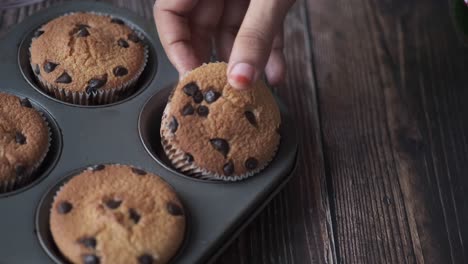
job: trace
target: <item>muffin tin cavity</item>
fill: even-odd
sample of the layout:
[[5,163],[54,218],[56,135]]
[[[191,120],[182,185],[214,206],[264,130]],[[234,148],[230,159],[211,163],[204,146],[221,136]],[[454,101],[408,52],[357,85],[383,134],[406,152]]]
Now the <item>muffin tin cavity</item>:
[[173,86],[169,86],[162,89],[151,97],[145,104],[140,114],[138,125],[139,127],[139,134],[145,148],[152,158],[165,168],[173,173],[185,178],[195,181],[210,182],[220,182],[215,180],[201,179],[189,176],[182,173],[175,169],[166,154],[161,143],[160,129],[162,116]]
[[[149,34],[139,27],[125,19],[110,14],[100,13],[97,14],[107,15],[126,24],[136,32],[134,35],[139,37],[139,41],[143,42],[147,50],[147,63],[141,75],[132,88],[118,94],[118,98],[115,102],[104,104],[95,100],[81,104],[72,104],[70,95],[65,101],[58,99],[53,95],[48,93],[41,85],[35,73],[36,72],[51,70],[58,65],[49,63],[44,65],[45,69],[36,67],[32,68],[30,64],[30,47],[32,40],[36,37],[40,36],[40,26],[30,31],[23,37],[18,50],[18,65],[23,76],[30,85],[39,92],[53,100],[70,106],[87,107],[103,107],[118,104],[130,100],[144,90],[152,81],[157,72],[158,64],[158,57],[155,48],[151,42]],[[123,75],[126,69],[116,67],[113,71],[115,75]],[[42,24],[45,24],[51,20],[44,20]],[[107,95],[101,99],[105,100]],[[60,76],[65,78],[68,76]]]
[[[177,119],[173,115],[170,119],[166,117],[166,122],[162,122],[166,106],[171,99],[173,90],[175,85],[165,87],[151,97],[145,104],[140,114],[139,121],[139,129],[140,137],[145,148],[152,158],[165,168],[180,176],[196,181],[215,183],[231,182],[245,180],[251,176],[243,176],[236,180],[211,177],[211,175],[204,175],[199,171],[188,168],[195,158],[189,152],[183,153],[177,153],[176,148],[169,148],[165,150],[163,144],[170,145],[168,140],[161,136],[161,125],[164,123],[171,133],[175,133],[180,125]],[[205,143],[211,145],[212,150],[221,153],[225,158],[229,152],[231,147],[229,141],[223,138],[218,138],[214,137]],[[258,170],[252,175],[261,174],[263,169],[267,169],[271,162],[261,168],[258,173],[259,161],[254,157],[247,157],[243,166],[252,171]],[[222,164],[225,175],[230,176],[234,173],[234,165],[232,159],[228,159]],[[252,126],[256,126],[255,110],[248,109],[245,113],[246,119]],[[194,109],[186,105],[181,108],[180,112],[184,115],[188,114],[194,114]],[[285,115],[285,107],[279,104],[283,121],[289,123],[289,117]],[[185,94],[195,94],[190,88],[194,86],[190,83],[184,89]],[[282,124],[275,132],[281,135],[288,134],[281,131]],[[222,95],[212,95],[208,90],[207,94],[210,99],[213,96],[217,99]],[[178,158],[172,160],[171,155]],[[271,159],[274,160],[277,154]]]
[[[41,245],[49,257],[56,263],[67,263],[65,257],[61,253],[57,247],[54,241],[51,233],[49,224],[51,208],[56,194],[64,184],[74,176],[84,170],[85,168],[75,171],[70,174],[61,180],[55,185],[47,191],[41,199],[38,206],[36,211],[35,222],[36,234],[38,238]],[[62,212],[66,212],[68,210],[62,210]],[[62,207],[57,209],[63,209]]]
[[48,124],[50,132],[50,145],[49,150],[45,158],[39,167],[35,171],[32,177],[20,187],[8,192],[0,193],[0,199],[9,196],[17,194],[22,192],[33,186],[49,175],[49,174],[54,168],[59,159],[61,153],[62,145],[62,139],[59,126],[49,112],[47,112],[44,108],[34,101],[30,99],[23,96],[18,96],[21,100],[22,104],[25,104],[29,105],[35,109],[41,114]]
[[150,98],[145,104],[140,114],[138,124],[140,137],[145,148],[152,158],[167,169],[177,174],[190,179],[195,179],[179,172],[173,167],[169,159],[166,155],[162,146],[160,133],[161,121],[165,107],[173,87],[173,86],[164,87],[164,88]]
[[[56,210],[60,214],[67,214],[73,209],[73,205],[67,201],[63,201],[58,204],[56,208],[52,208],[56,195],[67,182],[80,173],[85,170],[98,170],[104,167],[105,165],[100,164],[75,170],[64,177],[47,191],[40,200],[36,210],[35,223],[36,234],[41,246],[49,257],[56,263],[68,263],[67,259],[60,251],[54,241],[50,228],[50,218],[51,210]],[[184,238],[177,252],[172,259],[171,263],[178,258],[180,254],[186,247],[190,232],[190,212],[184,204],[184,209],[175,204],[169,202],[166,207],[167,212],[175,217],[183,215],[186,217]],[[117,211],[121,205],[125,201],[119,197],[102,196],[101,202],[105,206],[105,210]],[[128,225],[137,225],[142,216],[137,209],[129,208],[128,213]],[[83,236],[77,242],[88,248],[94,249],[98,242],[95,237]],[[133,172],[137,174],[143,172],[144,170],[136,168]],[[179,203],[185,204],[179,194]]]

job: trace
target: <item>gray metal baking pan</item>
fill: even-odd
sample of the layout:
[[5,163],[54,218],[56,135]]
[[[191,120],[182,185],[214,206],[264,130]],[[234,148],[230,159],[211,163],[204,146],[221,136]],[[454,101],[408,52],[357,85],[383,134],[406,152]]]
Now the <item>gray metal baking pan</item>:
[[[188,213],[188,232],[183,246],[172,263],[211,263],[220,253],[281,188],[291,176],[295,167],[297,152],[297,141],[293,122],[285,107],[279,101],[283,122],[280,132],[282,137],[280,147],[275,158],[266,169],[256,176],[244,181],[232,183],[211,182],[194,179],[179,173],[172,168],[163,154],[159,140],[160,118],[169,93],[179,77],[165,55],[152,22],[144,20],[135,14],[108,4],[92,2],[70,2],[54,6],[27,18],[20,24],[14,27],[0,42],[0,91],[29,98],[35,108],[44,113],[49,122],[52,132],[52,146],[34,181],[28,185],[12,192],[0,194],[0,264],[31,263],[66,263],[51,238],[48,223],[51,200],[57,187],[77,171],[92,165],[115,163],[134,165],[161,176],[177,191]],[[28,51],[32,36],[36,29],[53,18],[75,11],[92,11],[120,18],[143,34],[145,41],[149,48],[149,62],[133,94],[114,104],[99,106],[76,106],[59,101],[40,91],[30,69]]]

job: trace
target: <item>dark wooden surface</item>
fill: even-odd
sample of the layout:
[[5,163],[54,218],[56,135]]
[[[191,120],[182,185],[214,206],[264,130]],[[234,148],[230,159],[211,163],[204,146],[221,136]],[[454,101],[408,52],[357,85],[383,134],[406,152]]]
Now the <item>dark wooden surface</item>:
[[[218,263],[468,263],[468,48],[459,41],[451,21],[448,1],[438,0],[334,0],[297,0],[285,23],[286,45],[285,50],[289,72],[287,84],[277,90],[294,115],[300,142],[299,166],[296,175],[286,187],[226,251],[219,259]],[[0,11],[0,37],[13,25],[38,10],[60,1],[48,1],[28,7]],[[137,1],[121,1],[110,1],[133,10],[151,20],[153,0]]]

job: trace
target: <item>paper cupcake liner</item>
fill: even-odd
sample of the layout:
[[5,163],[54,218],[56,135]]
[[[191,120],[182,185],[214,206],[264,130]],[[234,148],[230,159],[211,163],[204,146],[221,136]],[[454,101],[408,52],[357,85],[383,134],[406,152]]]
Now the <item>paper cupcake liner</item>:
[[49,152],[51,145],[52,138],[52,134],[50,126],[48,121],[44,114],[40,110],[34,109],[40,114],[46,125],[48,130],[48,144],[46,149],[35,165],[31,166],[23,175],[15,177],[14,179],[10,179],[5,181],[0,181],[0,193],[3,193],[13,191],[28,184],[34,180],[36,175],[35,174],[37,170],[41,165]]
[[[120,86],[110,89],[102,89],[89,93],[72,91],[58,87],[51,83],[46,82],[41,75],[36,75],[33,69],[33,75],[34,75],[40,84],[40,87],[48,94],[62,101],[78,105],[101,105],[114,103],[128,96],[129,92],[136,87],[136,84],[147,65],[149,55],[148,46],[143,43],[144,47],[144,60],[141,67],[132,79]],[[143,40],[143,34],[129,24],[124,24],[127,26]],[[115,17],[109,14],[94,12],[85,12],[102,16]],[[61,16],[67,16],[77,12],[70,12]],[[29,54],[31,54],[31,50],[32,40],[29,49]],[[30,64],[31,68],[34,69],[35,65]]]
[[[70,91],[66,89],[60,88],[52,84],[47,82],[39,75],[35,75],[40,84],[40,87],[48,94],[62,101],[74,104],[81,105],[100,105],[113,103],[118,101],[124,98],[126,94],[134,88],[136,83],[144,70],[147,64],[148,56],[148,48],[149,47],[145,46],[144,55],[144,62],[138,72],[134,78],[118,87],[110,89],[102,89],[91,93]],[[35,67],[32,64],[31,67]]]
[[[185,152],[177,148],[172,144],[170,139],[166,136],[167,130],[163,129],[161,133],[161,143],[166,154],[171,163],[176,169],[185,174],[192,177],[205,180],[219,181],[232,182],[243,180],[253,176],[261,171],[267,167],[276,155],[279,145],[279,141],[276,147],[268,161],[263,164],[263,166],[257,168],[244,174],[227,176],[214,172],[209,171],[196,165],[196,162],[187,162],[185,156]],[[170,103],[168,103],[163,113],[162,124],[164,124],[167,117],[170,107]]]
[[255,175],[265,169],[275,157],[278,147],[278,145],[268,161],[264,163],[264,165],[254,170],[248,172],[244,174],[228,176],[213,172],[207,170],[197,166],[195,162],[188,163],[185,157],[185,152],[175,148],[168,139],[162,136],[162,145],[165,152],[171,163],[176,169],[185,174],[192,177],[205,180],[232,182],[244,180]]

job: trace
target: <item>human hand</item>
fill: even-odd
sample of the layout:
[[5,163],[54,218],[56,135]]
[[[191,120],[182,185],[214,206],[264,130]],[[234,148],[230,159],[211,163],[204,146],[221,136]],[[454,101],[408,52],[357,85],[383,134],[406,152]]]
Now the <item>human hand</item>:
[[154,7],[154,16],[159,35],[163,46],[170,60],[181,75],[204,63],[209,61],[214,43],[217,50],[219,59],[229,62],[227,73],[229,82],[234,88],[241,89],[247,88],[262,75],[263,70],[270,84],[279,84],[284,80],[286,71],[283,51],[283,21],[294,0],[156,0]]

